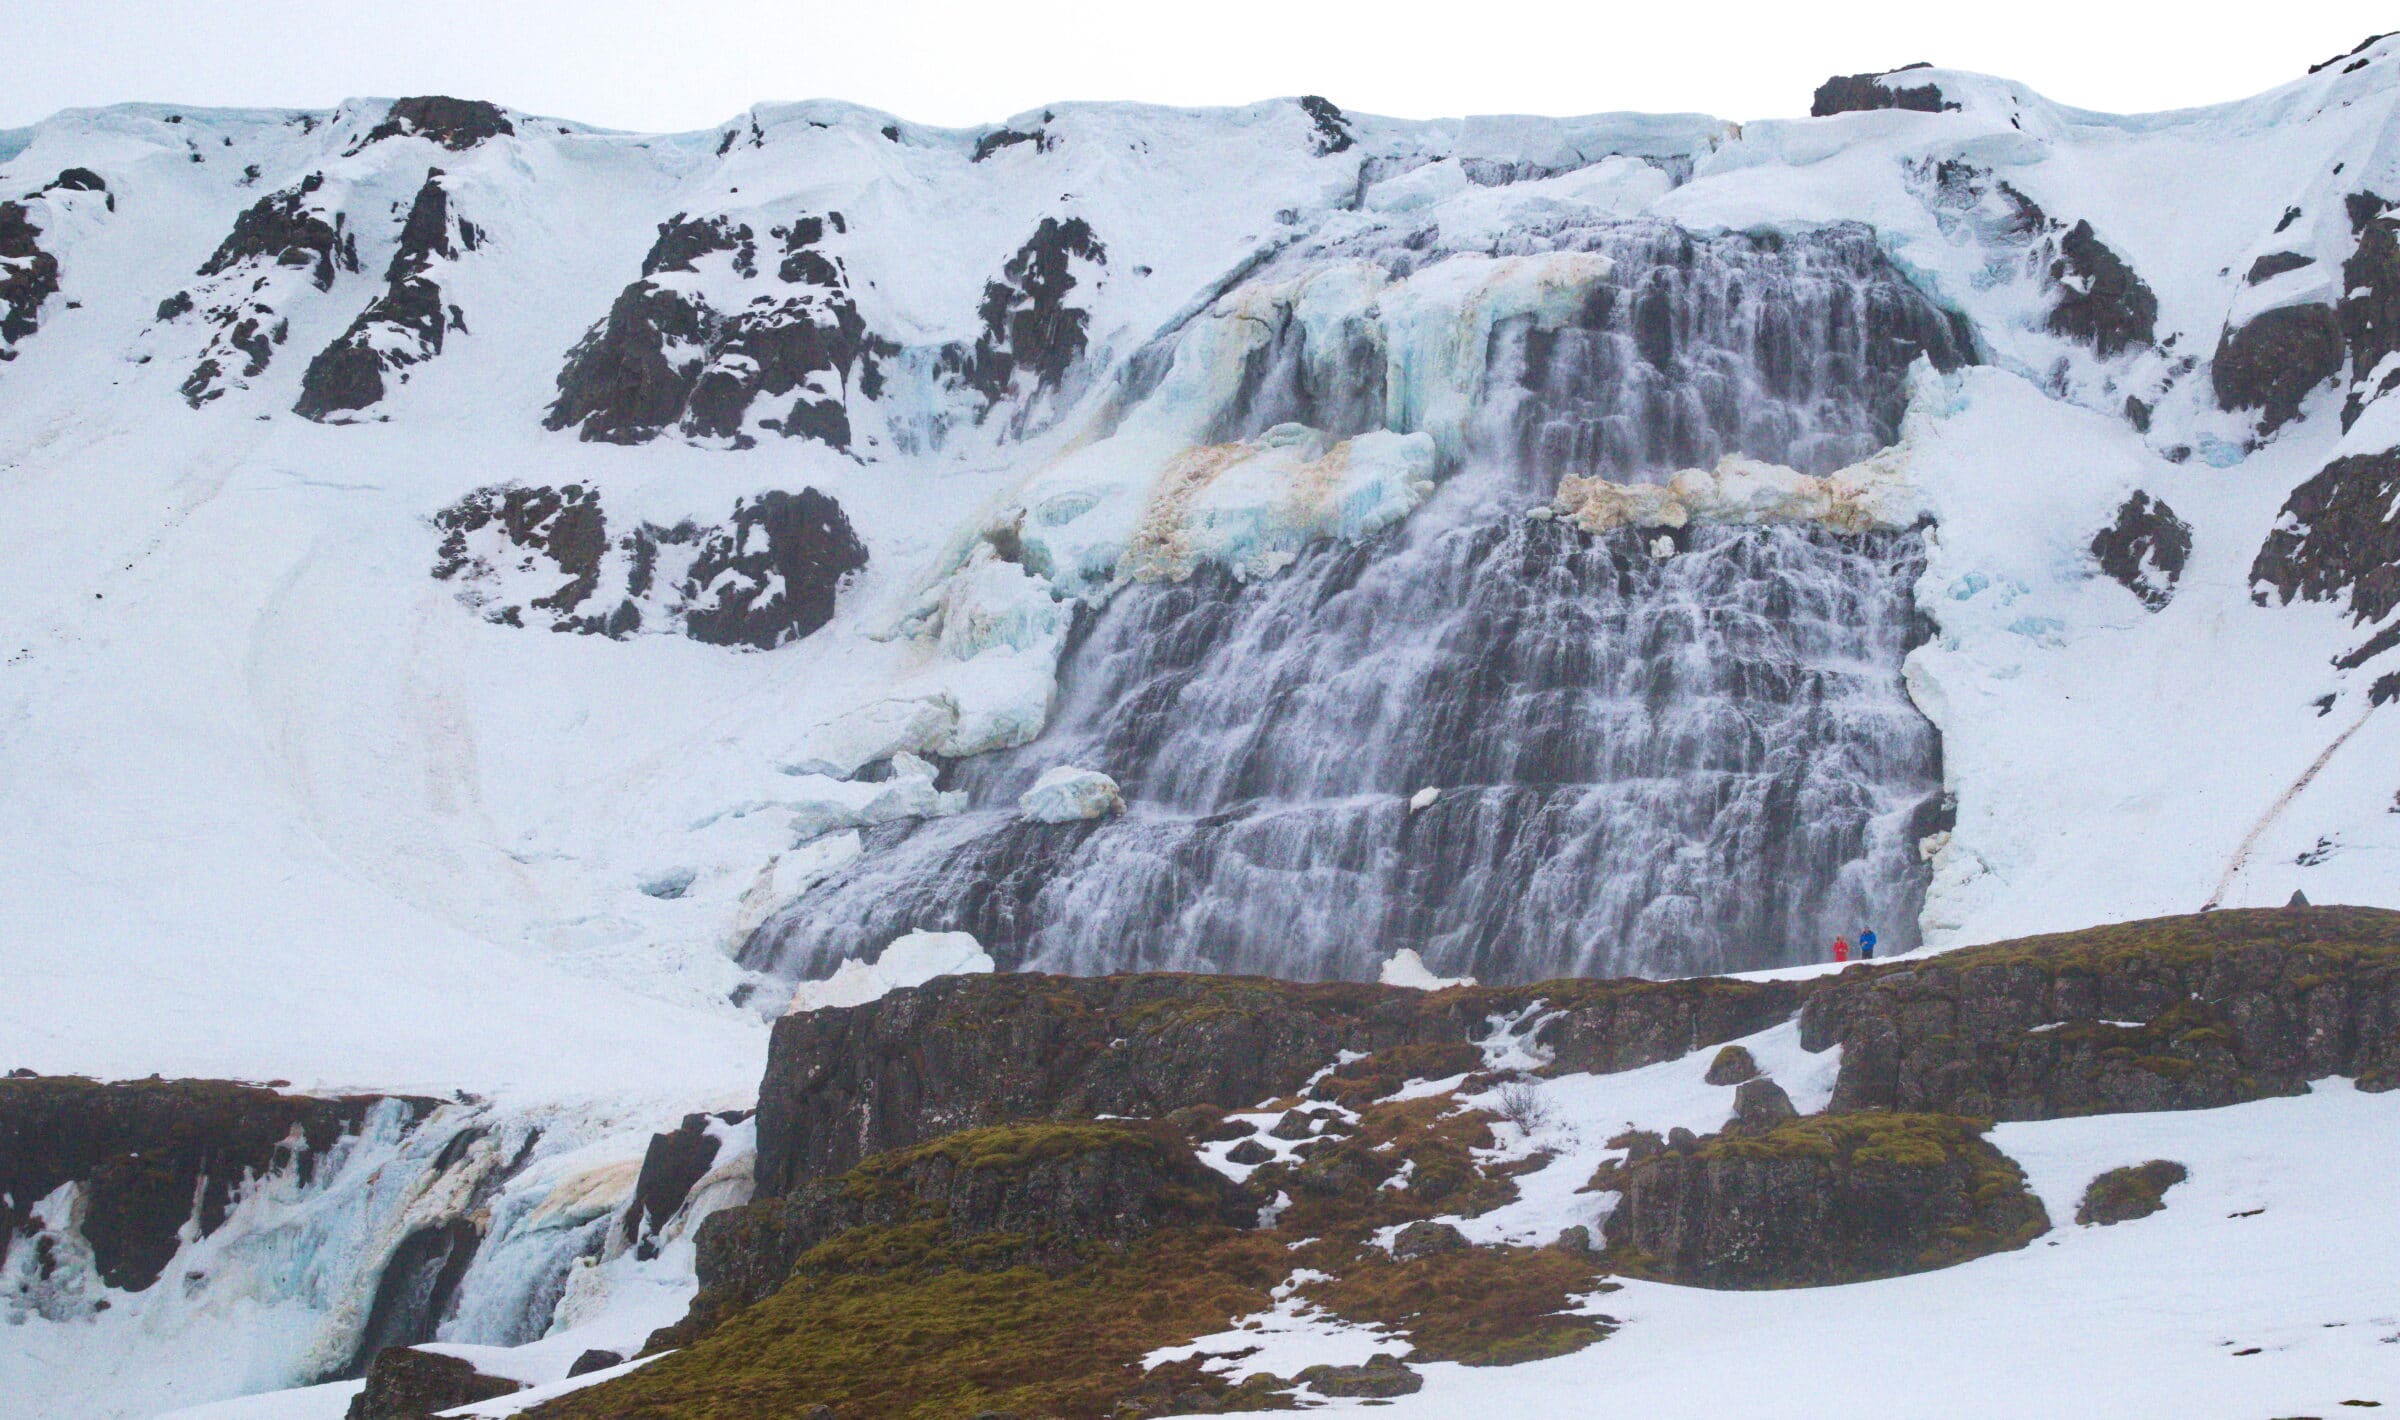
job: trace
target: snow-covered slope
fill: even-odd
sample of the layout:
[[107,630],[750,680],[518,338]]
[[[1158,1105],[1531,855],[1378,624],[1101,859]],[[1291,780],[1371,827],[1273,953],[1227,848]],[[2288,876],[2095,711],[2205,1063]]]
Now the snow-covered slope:
[[[2400,906],[2394,500],[2400,470],[2400,41],[2387,40],[2264,96],[2211,109],[2124,118],[2066,109],[2002,79],[1923,69],[1935,103],[1740,127],[1695,115],[1385,121],[1311,99],[1208,112],[1066,104],[980,130],[935,130],[839,103],[763,105],[707,133],[633,136],[452,99],[357,100],[329,113],[111,107],[0,134],[0,1018],[0,1067],[491,1094],[509,1108],[691,1108],[754,1090],[769,1020],[794,989],[913,930],[974,929],[1001,967],[1175,965],[1366,977],[1398,946],[1439,976],[1751,968],[1811,961],[1834,930],[1940,947],[2151,913],[2311,899]],[[1018,794],[1063,765],[1114,776],[1124,809],[1053,824],[1021,813]]]

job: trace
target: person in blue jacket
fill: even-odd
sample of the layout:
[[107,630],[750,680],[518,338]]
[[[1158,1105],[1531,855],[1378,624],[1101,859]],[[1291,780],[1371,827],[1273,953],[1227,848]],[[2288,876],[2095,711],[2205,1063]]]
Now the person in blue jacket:
[[1877,939],[1875,932],[1871,928],[1860,932],[1857,942],[1860,960],[1870,960],[1874,958]]

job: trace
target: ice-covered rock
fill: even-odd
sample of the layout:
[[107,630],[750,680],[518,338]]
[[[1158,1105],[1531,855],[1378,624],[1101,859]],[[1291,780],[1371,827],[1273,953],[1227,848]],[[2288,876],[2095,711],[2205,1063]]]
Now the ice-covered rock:
[[1441,791],[1438,786],[1427,786],[1418,790],[1410,797],[1408,805],[1410,811],[1414,813],[1431,807],[1440,799]]
[[1477,984],[1474,976],[1444,978],[1433,972],[1415,949],[1401,948],[1381,965],[1379,980],[1382,984],[1430,991],[1459,986],[1471,986]]
[[914,931],[893,940],[873,963],[854,958],[843,962],[830,979],[801,983],[786,1010],[786,1015],[834,1007],[856,1006],[876,1000],[893,991],[925,984],[939,977],[993,972],[995,963],[971,933]]
[[937,817],[955,813],[966,807],[966,795],[937,790],[935,767],[915,754],[903,751],[891,756],[891,775],[880,782],[860,782],[815,775],[799,776],[806,795],[792,804],[792,824],[795,841],[805,842],[846,829],[871,827],[905,818]]
[[1042,823],[1058,823],[1094,819],[1124,811],[1124,801],[1116,780],[1103,773],[1062,764],[1045,772],[1017,799],[1021,811],[1029,818]]
[[1820,477],[1804,474],[1788,467],[1734,455],[1725,456],[1711,469],[1684,469],[1661,483],[1614,483],[1603,478],[1568,475],[1560,482],[1556,508],[1588,532],[1602,532],[1623,526],[1675,529],[1695,523],[1754,524],[1814,522],[1845,532],[1903,528],[1914,522],[1922,509],[1896,448]]

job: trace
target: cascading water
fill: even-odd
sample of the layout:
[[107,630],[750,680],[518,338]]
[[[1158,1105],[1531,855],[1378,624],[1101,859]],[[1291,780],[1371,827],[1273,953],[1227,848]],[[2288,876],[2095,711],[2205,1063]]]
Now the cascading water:
[[[1088,622],[1067,655],[1052,723],[1033,744],[961,765],[968,814],[875,830],[860,858],[777,913],[744,947],[744,964],[788,976],[820,976],[910,929],[972,930],[1005,967],[1068,971],[1206,968],[1309,978],[1369,976],[1395,948],[1416,948],[1438,972],[1514,981],[1568,973],[1678,974],[1788,964],[1871,922],[1896,949],[1914,945],[1925,874],[1915,849],[1939,790],[1939,740],[1900,684],[1922,551],[1917,532],[1838,533],[1815,525],[1684,528],[1665,551],[1632,529],[1597,535],[1522,512],[1570,474],[1636,481],[1737,453],[1824,474],[1892,442],[1918,355],[1946,368],[1966,357],[1965,336],[1888,265],[1865,229],[1708,237],[1644,223],[1591,226],[1520,239],[1528,250],[1598,253],[1561,320],[1502,313],[1463,357],[1419,347],[1477,329],[1458,318],[1411,319],[1398,294],[1333,308],[1301,278],[1239,303],[1254,332],[1207,427],[1223,441],[1303,422],[1337,437],[1377,429],[1433,432],[1454,477],[1401,528],[1363,544],[1318,543],[1279,575],[1244,585],[1221,571],[1125,586]],[[1062,763],[1109,772],[1127,793],[1123,817],[1052,826],[1020,816],[1013,800],[1042,770]],[[1403,242],[1373,254],[1391,281],[1433,268]],[[1432,365],[1476,372],[1466,389],[1427,380]]]

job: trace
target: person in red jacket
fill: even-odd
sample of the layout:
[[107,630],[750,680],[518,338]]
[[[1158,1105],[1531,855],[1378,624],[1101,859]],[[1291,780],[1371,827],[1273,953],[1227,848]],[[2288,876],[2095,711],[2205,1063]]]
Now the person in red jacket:
[[1846,938],[1837,937],[1833,944],[1833,960],[1837,963],[1846,963],[1849,959],[1850,946]]

